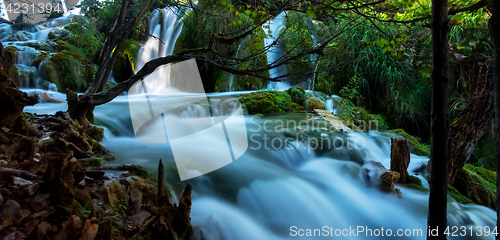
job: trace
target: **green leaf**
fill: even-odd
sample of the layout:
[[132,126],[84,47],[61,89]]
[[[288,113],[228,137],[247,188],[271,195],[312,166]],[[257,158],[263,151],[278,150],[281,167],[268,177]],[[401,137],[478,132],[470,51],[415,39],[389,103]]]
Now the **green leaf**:
[[253,12],[252,15],[253,18],[256,18],[258,16],[257,12]]
[[222,7],[223,6],[226,6],[227,4],[227,2],[225,0],[221,2]]
[[246,10],[245,13],[246,15],[250,15],[252,12],[250,10]]
[[314,11],[308,10],[307,9],[306,14],[309,18],[314,19],[316,18],[316,13],[315,15]]
[[243,20],[238,20],[237,23],[238,21],[238,25],[242,25],[243,24]]
[[233,4],[230,3],[228,4],[227,5],[228,8],[233,8]]
[[392,51],[392,48],[390,46],[386,46],[383,50],[383,54],[384,53]]

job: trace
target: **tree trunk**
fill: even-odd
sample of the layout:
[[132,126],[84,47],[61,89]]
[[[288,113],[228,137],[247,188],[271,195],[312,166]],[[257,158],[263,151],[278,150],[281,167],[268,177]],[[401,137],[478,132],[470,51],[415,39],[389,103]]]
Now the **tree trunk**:
[[395,139],[391,139],[391,146],[390,163],[390,167],[391,171],[399,172],[400,176],[399,181],[404,184],[409,176],[407,169],[409,165],[410,159],[410,154],[408,145],[407,140],[403,139],[399,140],[394,138]]
[[437,236],[432,236],[428,235],[426,239],[446,239],[445,231],[447,224],[447,196],[448,174],[448,130],[449,126],[448,109],[448,76],[449,72],[448,55],[449,44],[448,39],[449,28],[448,23],[447,0],[432,0],[432,21],[431,25],[432,39],[433,64],[432,75],[431,131],[431,154],[430,177],[429,183],[430,189],[428,219],[428,225],[430,229],[437,229]]
[[4,127],[15,123],[15,122],[22,113],[25,106],[37,104],[38,100],[36,97],[32,97],[28,96],[25,92],[20,91],[15,84],[10,78],[9,71],[13,63],[13,56],[11,52],[5,50],[2,44],[0,42],[0,130]]
[[493,82],[490,78],[491,76],[484,71],[472,74],[476,76],[471,80],[471,85],[474,86],[471,90],[469,99],[466,108],[460,112],[460,114],[456,120],[451,124],[450,128],[449,145],[450,143],[449,156],[449,179],[450,185],[454,183],[457,176],[464,166],[472,154],[476,144],[483,134],[484,130],[488,128],[493,115],[493,102],[491,98],[493,92],[492,88]]
[[[490,10],[492,14],[489,24],[491,34],[494,47],[494,72],[493,76],[495,97],[495,114],[496,136],[496,165],[497,173],[500,172],[500,111],[500,47],[500,0],[493,0],[491,3]],[[500,226],[500,201],[497,200],[497,226]],[[497,174],[497,199],[500,199],[500,174]],[[500,240],[500,235],[496,235],[496,239]]]

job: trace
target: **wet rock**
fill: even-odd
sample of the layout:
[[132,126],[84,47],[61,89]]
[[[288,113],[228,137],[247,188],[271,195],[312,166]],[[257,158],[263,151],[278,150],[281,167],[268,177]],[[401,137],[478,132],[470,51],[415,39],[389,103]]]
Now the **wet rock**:
[[79,240],[95,240],[98,232],[99,226],[97,223],[98,222],[96,218],[92,218],[91,220],[87,220],[84,225]]
[[74,197],[77,202],[82,206],[84,206],[91,202],[92,200],[91,196],[90,195],[89,191],[87,191],[87,189],[84,190],[76,188],[74,190]]
[[81,218],[75,215],[72,215],[69,219],[61,224],[62,227],[57,234],[52,237],[52,240],[62,240],[77,239],[80,234],[82,231],[84,224],[84,223]]
[[313,111],[315,109],[325,109],[325,104],[324,102],[313,97],[309,97],[309,99],[307,101],[308,111]]
[[5,202],[5,206],[3,210],[3,218],[6,219],[13,219],[13,220],[17,219],[20,209],[21,211],[21,207],[20,205],[17,201],[9,199]]

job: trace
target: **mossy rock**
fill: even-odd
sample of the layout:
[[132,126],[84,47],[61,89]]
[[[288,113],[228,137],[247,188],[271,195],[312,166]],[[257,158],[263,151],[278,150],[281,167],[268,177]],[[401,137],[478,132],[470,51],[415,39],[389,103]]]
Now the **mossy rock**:
[[453,186],[449,185],[448,186],[448,194],[454,199],[458,202],[464,204],[474,203],[472,200],[463,195],[456,189]]
[[5,47],[5,50],[11,52],[14,57],[16,57],[18,53],[18,49],[16,47],[12,46],[9,46]]
[[298,88],[294,87],[287,90],[286,91],[290,96],[292,99],[292,101],[300,105],[304,105],[306,99],[305,98],[305,90],[301,88]]
[[257,114],[270,115],[277,114],[285,112],[290,112],[299,111],[303,110],[303,107],[294,102],[291,97],[287,92],[273,91],[261,91],[242,95],[239,99],[242,104],[244,111],[248,114],[253,115]]
[[10,69],[9,70],[9,75],[12,80],[17,83],[19,82],[20,76],[18,67],[16,65],[12,65]]
[[16,32],[18,33],[13,33],[7,40],[7,42],[22,41],[27,41],[32,40],[32,39],[31,35],[25,32]]
[[41,62],[46,59],[49,54],[48,52],[42,52],[37,58],[33,60],[31,66],[34,66],[38,68]]
[[402,129],[395,129],[393,130],[388,130],[388,132],[396,133],[397,134],[408,141],[410,148],[410,152],[421,156],[425,156],[430,157],[430,146],[420,143],[416,138],[411,135],[407,133]]
[[496,207],[496,174],[492,171],[488,170],[484,168],[478,167],[468,164],[466,164],[462,170],[458,175],[453,185],[456,190],[477,204],[489,207],[495,209]]
[[54,31],[52,31],[48,33],[48,38],[51,39],[55,39],[56,37],[56,35]]
[[308,102],[307,107],[308,105],[308,111],[313,111],[315,109],[325,109],[325,103],[322,101],[313,97],[309,97],[307,101]]
[[60,91],[62,91],[67,88],[72,89],[73,91],[84,92],[88,84],[92,80],[95,73],[95,68],[90,64],[86,64],[84,58],[78,54],[64,50],[49,58],[49,60],[43,61],[40,65],[40,71],[43,78],[55,84]]
[[411,184],[407,184],[404,186],[410,189],[418,190],[420,191],[429,192],[429,189],[424,187],[420,184],[410,183]]

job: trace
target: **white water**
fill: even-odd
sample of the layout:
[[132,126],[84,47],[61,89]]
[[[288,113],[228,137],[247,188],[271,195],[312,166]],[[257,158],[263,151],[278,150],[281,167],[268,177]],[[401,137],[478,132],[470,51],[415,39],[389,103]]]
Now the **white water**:
[[[266,47],[271,46],[267,52],[268,64],[274,64],[282,58],[284,54],[283,50],[280,46],[279,40],[281,30],[285,27],[284,20],[286,16],[286,12],[282,12],[273,19],[263,24],[263,29],[269,36],[263,39]],[[270,82],[266,89],[286,90],[292,86],[289,83],[285,81],[280,82]],[[287,70],[285,64],[280,66],[269,70],[270,77],[272,78],[282,76],[286,74]]]
[[[266,141],[268,148],[272,146],[273,139],[284,139],[283,134],[275,129],[285,120],[306,120],[306,114],[289,114],[259,119],[246,117],[250,147],[240,159],[223,168],[203,176],[187,181],[193,188],[192,224],[207,239],[294,239],[290,234],[290,226],[296,226],[303,229],[327,226],[339,229],[360,226],[375,229],[421,229],[425,232],[427,211],[428,194],[398,186],[401,190],[403,198],[383,193],[369,184],[363,176],[365,166],[357,164],[357,159],[378,161],[389,168],[390,150],[390,136],[376,132],[365,133],[357,132],[348,135],[352,147],[327,151],[322,155],[318,155],[309,148],[297,143],[289,143],[289,148],[279,149],[266,149]],[[177,197],[181,192],[184,184],[180,182],[171,150],[170,144],[149,144],[141,142],[134,138],[126,97],[120,96],[111,102],[96,108],[95,115],[98,124],[106,127],[105,138],[102,144],[116,156],[116,160],[108,163],[113,165],[132,163],[139,164],[151,169],[157,168],[158,160],[163,158],[168,183],[174,187],[174,192]],[[450,198],[448,205],[448,225],[494,227],[497,214],[491,209],[473,204],[463,205],[455,202]],[[236,96],[241,93],[207,94],[211,99],[218,100],[212,107],[222,112],[227,112],[229,105],[222,104],[227,97]],[[25,111],[44,113],[65,109],[66,104],[38,104]],[[196,97],[192,94],[162,95],[157,100],[167,104],[176,104],[180,99]],[[184,146],[183,151],[195,151],[201,155],[208,154],[215,155],[219,154],[217,149],[208,149],[201,146]],[[411,154],[409,172],[427,162],[427,158]],[[209,116],[208,108],[193,106],[199,110],[199,116]],[[385,239],[385,237],[373,237],[359,236],[346,239]],[[226,141],[206,135],[206,138],[215,141]],[[331,133],[323,133],[335,139],[338,135]],[[468,239],[494,239],[485,236]],[[424,239],[416,236],[403,239]],[[182,119],[172,118],[171,121],[186,121]],[[274,130],[267,133],[263,127]],[[364,142],[362,149],[360,141]],[[189,126],[189,121],[185,122]]]
[[[168,8],[159,10],[155,9],[152,14],[149,25],[149,34],[155,36],[155,37],[150,36],[145,44],[139,51],[139,57],[136,64],[136,71],[139,71],[144,65],[144,64],[153,59],[167,56],[172,54],[175,46],[175,43],[182,29],[182,21],[176,14],[174,9]],[[145,81],[155,85],[159,90],[164,91],[166,88],[169,91],[176,91],[170,88],[170,82],[168,77],[170,68],[168,64],[159,68],[145,79]]]

